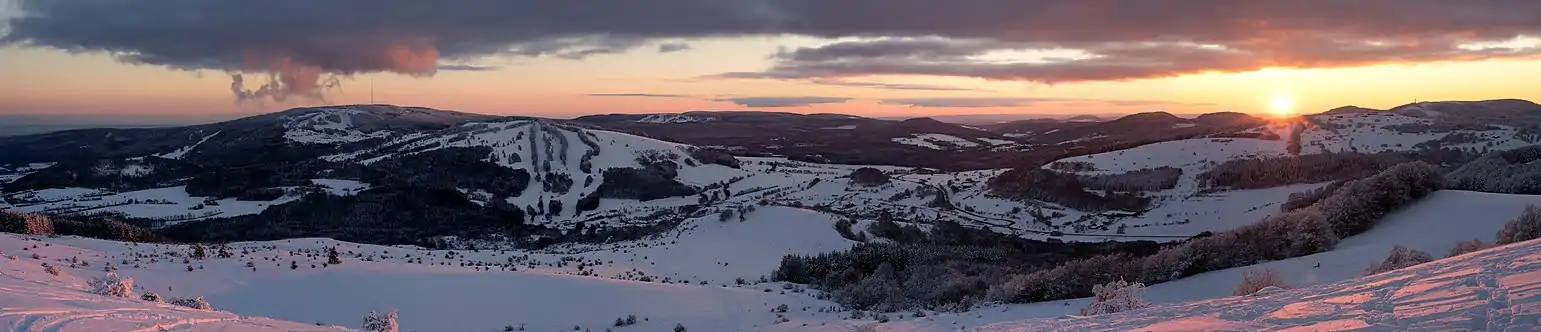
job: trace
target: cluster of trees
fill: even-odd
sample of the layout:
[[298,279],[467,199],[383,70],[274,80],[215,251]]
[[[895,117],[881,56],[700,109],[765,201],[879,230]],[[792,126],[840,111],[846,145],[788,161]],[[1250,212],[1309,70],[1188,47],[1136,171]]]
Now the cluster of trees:
[[1135,170],[1122,173],[1097,175],[1080,175],[1080,180],[1088,189],[1131,192],[1136,191],[1155,191],[1175,188],[1182,173],[1182,169],[1171,167],[1152,168]]
[[1205,272],[1307,255],[1332,249],[1340,238],[1363,232],[1382,216],[1441,187],[1442,180],[1438,168],[1423,162],[1399,164],[1375,175],[1343,184],[1339,189],[1313,205],[1272,216],[1234,230],[1199,236],[1181,243],[1164,246],[1151,242],[1070,243],[1033,241],[987,231],[964,228],[952,222],[938,222],[929,233],[912,227],[876,222],[868,232],[894,241],[858,244],[850,250],[809,256],[787,255],[773,275],[775,280],[809,284],[830,293],[835,301],[854,308],[887,311],[919,307],[943,310],[966,307],[977,301],[1035,302],[1092,296],[1093,286],[1121,281],[1154,284]]
[[[523,169],[512,169],[484,160],[493,152],[489,146],[446,148],[407,155],[400,155],[382,160],[370,165],[369,170],[363,177],[364,182],[379,184],[391,183],[418,188],[452,190],[460,189],[485,191],[497,197],[517,196],[530,185],[531,175]],[[566,183],[561,183],[563,179],[549,179],[560,183],[542,183],[548,188],[557,187],[563,184],[571,186],[571,178],[562,177]]]
[[1452,149],[1428,149],[1408,152],[1388,152],[1369,154],[1354,152],[1329,153],[1234,160],[1228,161],[1198,175],[1197,179],[1206,187],[1226,189],[1249,189],[1270,188],[1285,185],[1355,179],[1371,175],[1394,165],[1415,161],[1421,161],[1435,165],[1459,164],[1471,160],[1472,156],[1464,151]]
[[1502,229],[1497,233],[1495,241],[1497,245],[1502,245],[1526,241],[1538,238],[1541,238],[1541,209],[1533,205],[1527,207],[1518,218],[1506,223]]
[[1302,192],[1295,192],[1288,195],[1286,201],[1282,203],[1280,208],[1282,212],[1287,212],[1313,205],[1332,194],[1338,189],[1349,181],[1336,181],[1325,186]]
[[188,242],[215,242],[265,240],[302,237],[327,237],[351,242],[392,244],[415,244],[430,237],[448,235],[477,238],[500,234],[539,234],[545,228],[525,225],[526,217],[524,210],[481,207],[469,201],[457,191],[446,189],[430,189],[393,184],[380,186],[348,196],[309,195],[294,202],[270,207],[259,214],[212,219],[203,221],[182,223],[165,228],[160,231],[171,239]]
[[1447,177],[1451,188],[1454,189],[1517,194],[1541,194],[1541,163],[1534,162],[1541,159],[1541,146],[1528,146],[1522,148],[1506,151],[1489,153],[1451,172]]
[[863,167],[853,170],[849,177],[853,183],[864,186],[878,186],[890,183],[892,178],[886,173],[873,167]]
[[37,214],[0,211],[0,232],[39,235],[69,235],[128,242],[157,242],[162,240],[161,236],[138,226],[109,217],[89,217],[63,218]]
[[671,197],[687,196],[696,194],[697,190],[681,183],[674,179],[676,172],[667,172],[655,167],[643,168],[614,168],[606,169],[602,174],[602,181],[596,190],[598,197],[608,198],[636,199],[645,201]]
[[[120,191],[140,190],[160,187],[208,171],[202,167],[182,161],[149,156],[133,160],[123,159],[103,159],[67,160],[2,185],[8,191],[16,191],[65,187],[99,188]],[[145,171],[137,172],[130,169],[139,169]]]
[[1005,172],[991,180],[988,185],[993,195],[1013,199],[1029,199],[1055,203],[1080,210],[1091,211],[1122,210],[1142,210],[1150,203],[1148,198],[1133,194],[1121,193],[1099,194],[1088,191],[1088,187],[1078,176],[1039,168],[1017,168]]
[[741,164],[733,155],[723,150],[706,148],[692,148],[687,151],[691,157],[704,163],[721,165],[733,168],[740,168]]
[[1150,241],[1094,243],[1037,241],[980,229],[967,228],[948,220],[936,221],[928,233],[913,225],[901,225],[881,218],[863,234],[887,238],[892,241],[859,243],[850,250],[813,255],[787,255],[772,275],[773,280],[807,284],[825,291],[836,301],[854,309],[888,311],[922,308],[946,311],[966,309],[984,300],[989,286],[1005,282],[1010,275],[1050,267],[1062,262],[1114,252],[1127,252],[1143,255],[1154,254],[1160,245]]
[[1332,249],[1340,238],[1357,234],[1369,228],[1384,215],[1440,188],[1442,178],[1437,168],[1422,161],[1397,165],[1371,177],[1350,182],[1316,205],[1267,217],[1255,223],[1232,230],[1194,239],[1184,243],[1162,249],[1154,255],[1138,257],[1122,253],[1073,261],[1051,269],[1013,276],[1011,281],[991,291],[996,300],[1019,302],[1035,302],[1088,296],[1091,286],[1119,280],[1131,280],[1150,284],[1168,281],[1205,272],[1307,255]]

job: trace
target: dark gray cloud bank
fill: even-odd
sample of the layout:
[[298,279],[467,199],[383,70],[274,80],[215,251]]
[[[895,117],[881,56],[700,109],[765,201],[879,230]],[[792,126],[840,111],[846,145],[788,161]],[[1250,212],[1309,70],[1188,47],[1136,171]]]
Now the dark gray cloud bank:
[[[1148,0],[601,0],[579,1],[515,0],[335,0],[210,1],[206,0],[19,0],[23,15],[9,20],[0,44],[111,54],[123,62],[189,70],[218,70],[233,73],[232,91],[244,98],[315,97],[347,75],[377,72],[427,76],[441,70],[491,69],[472,65],[444,65],[499,55],[580,59],[648,47],[663,53],[686,51],[693,38],[765,36],[786,34],[823,37],[867,37],[860,40],[789,50],[775,55],[773,67],[754,72],[724,73],[719,77],[824,80],[874,75],[936,75],[1053,83],[1141,79],[1210,71],[1231,72],[1270,67],[1325,68],[1377,64],[1535,57],[1541,50],[1500,48],[1470,49],[1459,45],[1541,35],[1541,0],[1448,1],[1444,0],[1324,0],[1320,1]],[[1075,49],[1089,56],[1014,62],[980,60],[979,55],[1000,50]],[[263,84],[250,84],[241,78],[265,77]]]

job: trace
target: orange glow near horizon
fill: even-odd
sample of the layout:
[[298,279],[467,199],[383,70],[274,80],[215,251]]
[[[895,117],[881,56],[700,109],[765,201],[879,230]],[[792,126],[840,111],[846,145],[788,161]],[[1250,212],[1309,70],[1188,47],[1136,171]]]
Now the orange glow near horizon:
[[[759,110],[805,113],[841,113],[864,116],[915,116],[971,114],[1107,114],[1158,111],[1187,114],[1234,111],[1258,114],[1311,114],[1346,105],[1385,109],[1419,100],[1541,99],[1534,87],[1541,86],[1541,77],[1512,75],[1516,72],[1541,72],[1541,60],[1520,60],[1378,65],[1352,68],[1320,69],[1271,68],[1245,73],[1208,73],[1139,80],[1050,84],[949,77],[861,77],[849,81],[950,87],[954,90],[893,90],[868,87],[824,85],[792,80],[741,80],[701,78],[715,73],[750,70],[767,65],[764,59],[751,55],[774,51],[776,43],[701,43],[693,52],[602,56],[580,61],[545,59],[493,62],[503,68],[490,71],[441,71],[430,77],[388,73],[360,75],[344,79],[341,88],[329,91],[324,100],[236,104],[230,94],[228,74],[215,71],[180,71],[124,64],[100,54],[72,55],[61,52],[7,47],[0,71],[0,115],[39,115],[144,114],[173,116],[244,115],[302,106],[368,103],[372,84],[376,102],[430,107],[488,114],[564,117],[606,113],[661,113],[694,110]],[[1022,98],[1039,100],[1008,107],[916,107],[883,103],[886,98]],[[737,97],[768,97],[819,96],[853,98],[846,102],[770,108],[749,108],[721,100]],[[601,93],[671,94],[679,97],[595,97]],[[1280,91],[1310,98],[1279,100]],[[714,58],[713,54],[734,54],[732,59]]]

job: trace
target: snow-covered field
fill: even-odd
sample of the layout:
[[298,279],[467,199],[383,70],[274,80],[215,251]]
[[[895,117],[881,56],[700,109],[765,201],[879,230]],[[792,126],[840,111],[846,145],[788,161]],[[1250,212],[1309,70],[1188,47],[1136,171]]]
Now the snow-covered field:
[[[36,212],[62,214],[120,213],[131,216],[164,220],[168,225],[190,220],[258,214],[268,207],[285,203],[298,199],[299,195],[291,194],[269,201],[252,201],[229,198],[213,200],[205,197],[190,196],[183,186],[169,187],[117,193],[85,188],[57,188],[13,193],[0,196],[0,209],[22,212]],[[316,182],[335,194],[341,194],[358,191],[358,181],[320,179]]]
[[[923,319],[892,312],[893,321],[882,324],[827,310],[835,305],[798,286],[758,282],[758,276],[770,272],[782,254],[826,252],[852,245],[831,230],[832,216],[801,209],[765,206],[743,220],[691,219],[680,230],[642,241],[593,246],[563,246],[544,251],[444,250],[355,244],[315,238],[230,244],[230,258],[219,258],[215,247],[205,248],[208,259],[182,261],[193,249],[182,245],[137,244],[68,237],[54,238],[0,234],[0,323],[18,331],[156,330],[156,323],[168,329],[201,331],[336,330],[316,323],[356,328],[365,311],[399,309],[403,331],[491,331],[523,326],[532,331],[582,330],[667,330],[679,323],[694,331],[849,331],[858,326],[876,325],[878,331],[1213,330],[1327,330],[1372,326],[1370,330],[1532,328],[1541,311],[1530,304],[1541,268],[1541,242],[1530,242],[1355,280],[1364,268],[1382,259],[1394,244],[1442,255],[1457,241],[1479,238],[1490,242],[1495,231],[1529,204],[1541,204],[1541,197],[1443,191],[1392,215],[1370,231],[1344,240],[1334,251],[1250,267],[1216,271],[1149,287],[1145,298],[1158,304],[1153,308],[1087,318],[1069,316],[1089,301],[1085,299],[1028,304],[987,306],[963,313],[932,313]],[[150,290],[164,297],[205,296],[218,311],[203,311],[136,300],[107,298],[86,293],[85,280],[105,274],[109,266],[136,281],[136,295]],[[1299,289],[1258,297],[1230,297],[1231,288],[1248,268],[1274,268]],[[343,264],[327,265],[326,248],[338,248]],[[637,315],[637,326],[613,327],[616,318]],[[45,274],[42,262],[60,267],[62,276]],[[786,313],[772,312],[783,303],[789,307]]]
[[[49,322],[66,330],[90,330],[98,326],[133,329],[180,322],[200,330],[217,330],[227,325],[254,324],[319,329],[314,323],[336,324],[356,328],[362,314],[371,310],[400,310],[402,331],[495,331],[507,326],[523,326],[532,331],[557,331],[579,326],[597,331],[613,326],[614,319],[636,314],[640,330],[668,330],[678,323],[699,331],[737,331],[773,325],[783,316],[791,323],[842,324],[835,320],[816,317],[838,315],[821,311],[835,304],[815,298],[800,286],[760,282],[788,253],[808,254],[843,249],[854,244],[834,233],[832,216],[801,209],[766,207],[750,213],[744,220],[717,221],[715,217],[692,220],[677,231],[647,240],[599,246],[562,246],[543,251],[441,250],[355,244],[315,238],[230,244],[231,258],[218,258],[214,247],[206,248],[207,259],[182,261],[193,249],[180,245],[135,244],[69,237],[53,238],[0,234],[0,251],[18,258],[0,261],[5,273],[0,286],[0,325],[26,330],[48,330],[35,322]],[[174,297],[205,296],[214,307],[234,314],[181,309],[145,302],[102,298],[84,293],[84,280],[103,275],[107,265],[116,268],[118,274],[134,278],[138,289]],[[324,248],[337,247],[345,263],[328,266]],[[50,263],[64,269],[64,278],[44,274],[41,263]],[[246,318],[254,315],[304,322],[311,326]],[[785,313],[771,312],[783,303],[789,307]],[[122,325],[99,325],[111,319]]]
[[381,130],[367,133],[357,129],[354,123],[356,116],[373,116],[374,114],[361,110],[342,108],[324,108],[317,111],[284,118],[286,130],[284,137],[291,142],[315,144],[329,144],[355,142],[373,138],[382,138],[390,136],[392,132]]
[[931,149],[942,150],[954,148],[959,148],[976,147],[981,145],[980,143],[959,137],[950,135],[933,133],[918,134],[907,137],[900,137],[892,138],[891,141],[902,144],[918,146]]

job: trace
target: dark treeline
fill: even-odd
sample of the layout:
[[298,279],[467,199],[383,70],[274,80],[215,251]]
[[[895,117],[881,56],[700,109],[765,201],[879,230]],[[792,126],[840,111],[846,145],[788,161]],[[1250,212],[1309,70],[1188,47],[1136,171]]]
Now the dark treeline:
[[1092,286],[1122,280],[1154,284],[1205,272],[1312,254],[1332,249],[1339,239],[1366,231],[1385,214],[1441,188],[1442,178],[1439,168],[1422,162],[1400,164],[1372,176],[1348,182],[1312,205],[1272,216],[1233,230],[1199,236],[1184,242],[1163,246],[1153,243],[1052,243],[1031,241],[981,230],[970,230],[944,221],[928,234],[912,227],[899,227],[879,222],[868,233],[896,239],[893,244],[861,244],[851,250],[810,256],[788,255],[773,275],[778,280],[808,284],[830,292],[833,300],[856,309],[899,310],[920,307],[936,310],[962,309],[978,301],[1034,302],[1091,296]]
[[1328,197],[1309,207],[1267,217],[1255,223],[1232,230],[1194,239],[1182,244],[1164,248],[1155,255],[1140,257],[1121,253],[1071,262],[1052,269],[1013,276],[1010,281],[991,291],[991,299],[1013,302],[1033,302],[1090,296],[1091,286],[1121,280],[1136,281],[1148,284],[1164,282],[1200,273],[1307,255],[1332,249],[1339,239],[1358,234],[1370,228],[1385,215],[1440,188],[1443,180],[1438,168],[1421,161],[1398,165],[1376,175],[1347,183]]
[[1120,193],[1100,194],[1088,191],[1089,187],[1077,176],[1039,168],[1016,168],[1003,173],[990,181],[989,186],[991,194],[1003,197],[1022,200],[1030,199],[1054,203],[1081,210],[1092,211],[1119,210],[1143,210],[1149,202],[1148,198],[1137,195]]
[[1225,162],[1197,176],[1203,186],[1220,189],[1249,189],[1270,188],[1285,185],[1324,182],[1362,178],[1398,164],[1420,161],[1434,165],[1461,165],[1475,157],[1470,153],[1453,149],[1427,149],[1405,152],[1387,152],[1370,154],[1353,152],[1329,153],[1249,159],[1238,159]]
[[1117,252],[1147,255],[1155,253],[1161,245],[1150,241],[1091,243],[1031,240],[1012,235],[964,227],[950,220],[937,221],[929,233],[914,226],[901,226],[883,217],[869,228],[865,234],[892,240],[884,243],[870,242],[858,244],[850,250],[814,255],[787,255],[772,275],[775,280],[807,284],[828,291],[833,300],[853,308],[886,311],[902,310],[919,307],[937,310],[961,310],[983,300],[985,293],[991,286],[1005,281],[1011,275],[1047,268],[1072,260]]
[[1080,175],[1080,181],[1089,189],[1112,191],[1156,191],[1174,188],[1179,180],[1182,173],[1182,169],[1171,167],[1160,167],[1156,168],[1142,169],[1122,173],[1098,175]]
[[164,239],[159,235],[137,226],[107,217],[82,217],[62,218],[38,214],[20,213],[5,211],[0,211],[0,232],[51,236],[55,235],[74,236],[129,242],[160,242]]

